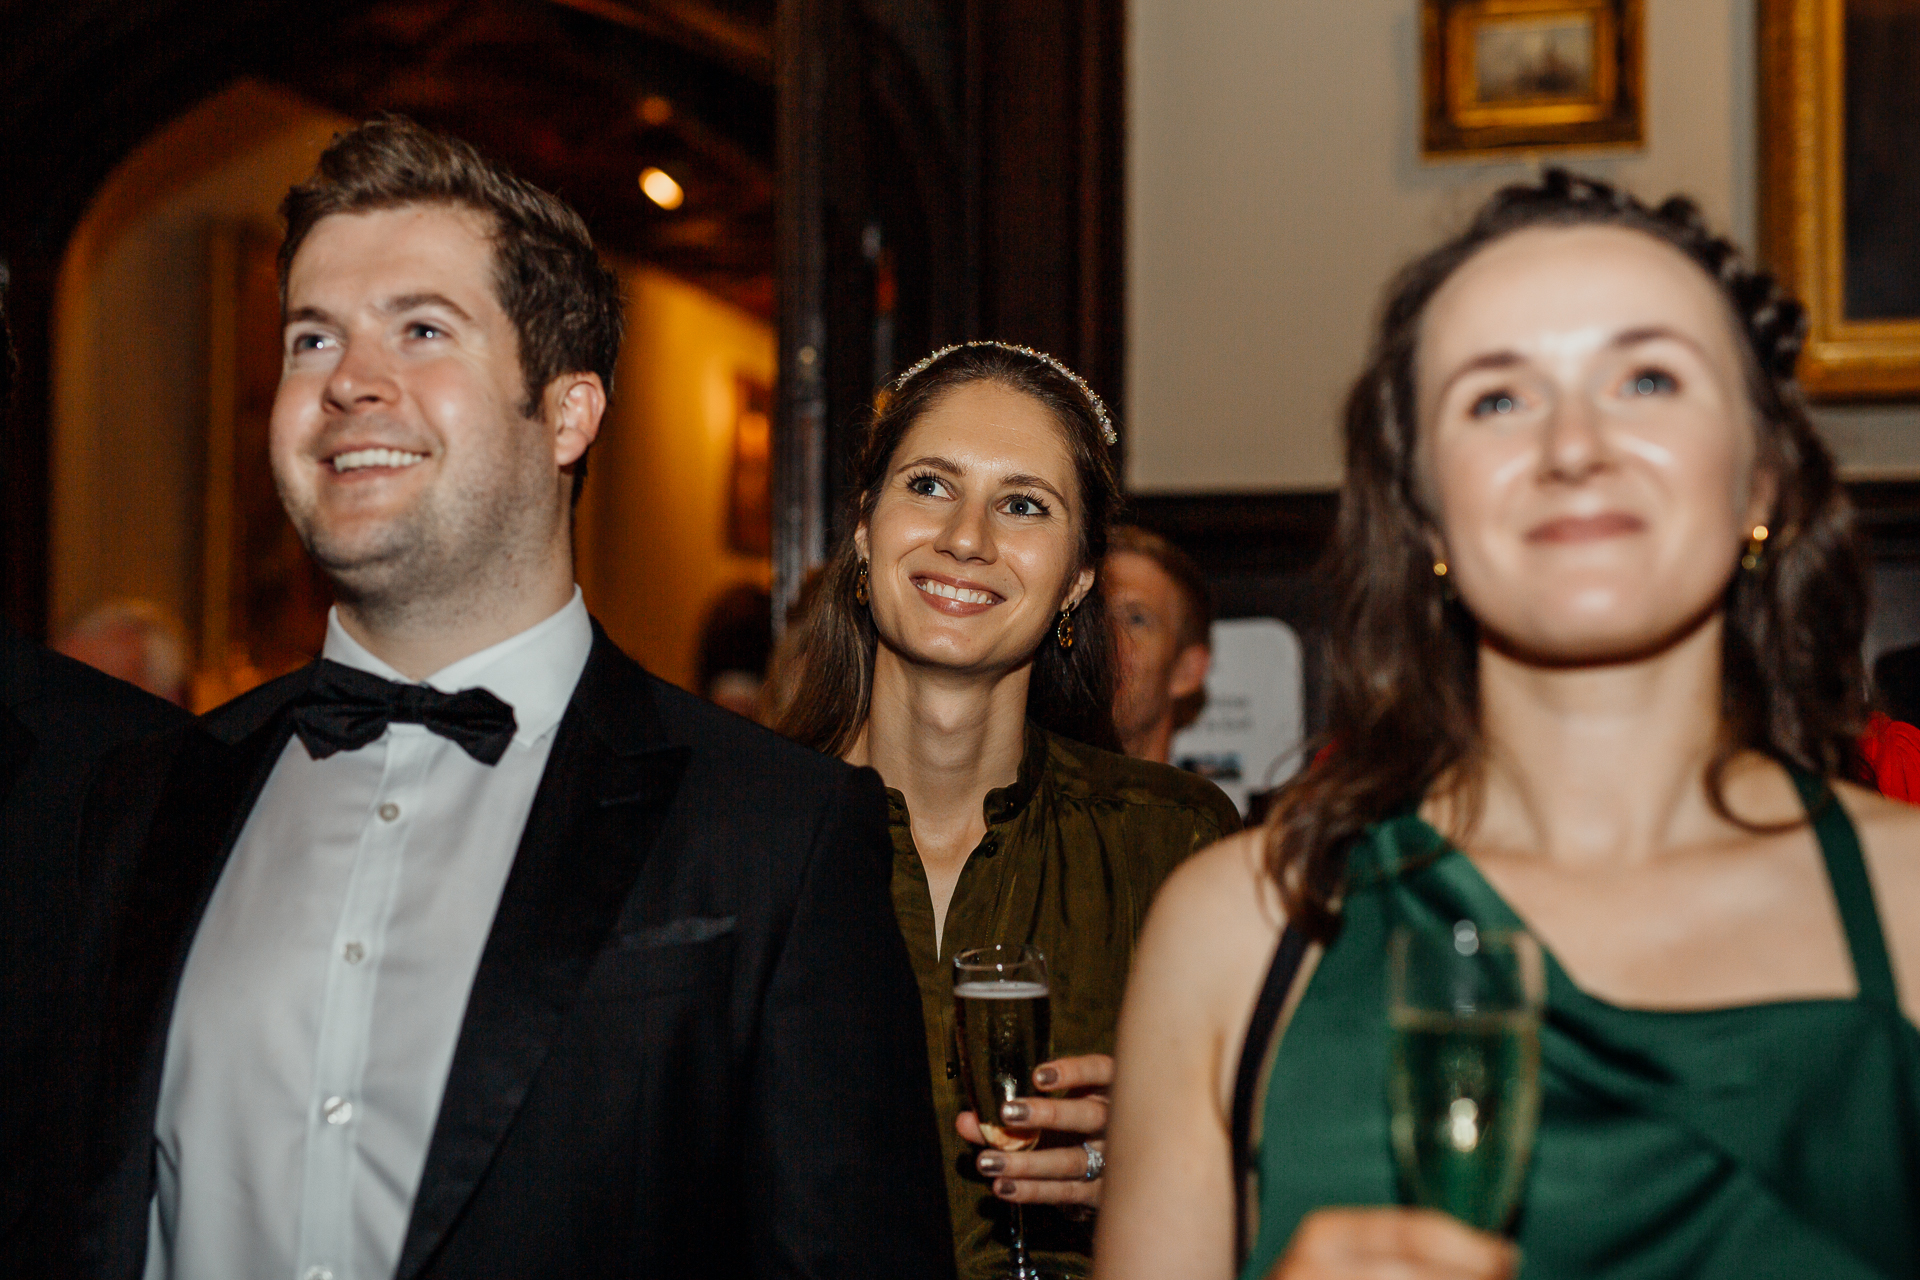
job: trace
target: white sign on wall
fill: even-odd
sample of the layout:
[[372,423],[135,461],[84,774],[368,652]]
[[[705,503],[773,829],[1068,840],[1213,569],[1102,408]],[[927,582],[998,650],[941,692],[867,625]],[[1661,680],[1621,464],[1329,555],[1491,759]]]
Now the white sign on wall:
[[1250,792],[1273,788],[1300,768],[1299,751],[1304,734],[1302,646],[1294,629],[1273,618],[1250,618],[1217,621],[1211,631],[1212,661],[1207,681],[1207,703],[1199,720],[1173,738],[1172,763],[1208,777],[1222,788],[1244,815]]

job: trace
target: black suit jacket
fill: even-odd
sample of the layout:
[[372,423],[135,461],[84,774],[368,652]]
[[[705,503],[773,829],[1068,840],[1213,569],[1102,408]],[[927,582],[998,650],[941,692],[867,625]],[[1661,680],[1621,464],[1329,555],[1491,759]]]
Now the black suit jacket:
[[[952,1266],[916,988],[891,908],[884,798],[878,777],[802,749],[654,679],[596,631],[594,649],[560,726],[475,977],[397,1270],[398,1277],[942,1277]],[[170,1014],[189,945],[225,860],[291,731],[285,709],[311,681],[309,667],[228,704],[194,731],[123,753],[107,768],[83,838],[97,916],[88,983],[99,999],[78,1244],[81,1274],[132,1280],[140,1275],[154,1178],[154,1120]]]
[[74,838],[88,779],[103,756],[118,744],[188,722],[188,713],[121,681],[48,651],[0,624],[0,1275],[29,1275],[40,1269],[27,1252],[47,1210],[37,1197],[72,1180],[71,1150],[58,1123],[78,1104],[71,1094],[73,1046],[60,1037],[72,1024],[59,1015],[72,1006],[70,946],[78,920]]

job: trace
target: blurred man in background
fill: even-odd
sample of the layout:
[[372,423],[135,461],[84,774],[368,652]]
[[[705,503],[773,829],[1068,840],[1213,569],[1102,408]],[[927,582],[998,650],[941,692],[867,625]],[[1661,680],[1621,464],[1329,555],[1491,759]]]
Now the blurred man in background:
[[1119,669],[1113,719],[1125,753],[1138,758],[1168,763],[1174,734],[1196,720],[1205,704],[1205,681],[1210,663],[1211,596],[1202,571],[1187,554],[1158,534],[1131,525],[1114,529],[1101,574],[1118,643]]
[[[185,721],[185,713],[126,684],[46,650],[0,622],[0,978],[0,1194],[0,1276],[46,1275],[40,1237],[52,1216],[50,1195],[72,1182],[75,1152],[60,1136],[55,1122],[73,1111],[71,1053],[55,1014],[70,1001],[71,976],[63,957],[77,917],[78,879],[73,844],[82,796],[96,764],[112,747]],[[15,368],[5,309],[6,271],[0,264],[0,447],[3,443]]]
[[770,593],[754,584],[738,583],[722,591],[710,605],[700,632],[696,662],[699,693],[714,704],[751,719],[756,715],[774,646]]
[[183,625],[168,610],[153,601],[127,598],[108,601],[88,611],[62,633],[54,646],[57,651],[184,708],[188,706],[192,676]]

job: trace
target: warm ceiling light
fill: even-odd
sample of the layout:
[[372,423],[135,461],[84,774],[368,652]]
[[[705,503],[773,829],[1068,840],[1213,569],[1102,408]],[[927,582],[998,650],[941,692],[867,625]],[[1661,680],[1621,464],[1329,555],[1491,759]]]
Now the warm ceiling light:
[[663,170],[653,167],[642,170],[639,180],[640,187],[651,200],[663,209],[671,211],[680,207],[684,199],[684,192],[679,183]]

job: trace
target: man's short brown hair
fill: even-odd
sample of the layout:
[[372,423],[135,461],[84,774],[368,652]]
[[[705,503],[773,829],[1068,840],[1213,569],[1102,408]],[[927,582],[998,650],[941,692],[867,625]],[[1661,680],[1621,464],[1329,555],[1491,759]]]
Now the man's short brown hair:
[[421,205],[443,205],[471,211],[490,224],[495,260],[495,287],[499,302],[515,327],[526,394],[523,414],[537,417],[543,392],[554,379],[568,373],[594,372],[610,395],[624,324],[618,278],[600,261],[585,223],[566,203],[519,178],[466,143],[429,130],[402,116],[386,115],[337,136],[319,159],[313,176],[290,190],[280,206],[287,228],[277,264],[283,305],[291,262],[314,226],[325,217]]
[[[1194,645],[1209,646],[1214,611],[1211,591],[1203,571],[1189,555],[1162,535],[1137,526],[1123,525],[1114,527],[1109,536],[1108,554],[1133,553],[1149,559],[1165,572],[1175,585],[1184,605],[1178,620],[1177,642],[1180,652]],[[1205,704],[1205,688],[1174,702],[1174,721],[1176,729],[1184,728],[1195,721]]]
[[1109,535],[1108,554],[1127,552],[1143,556],[1158,565],[1176,584],[1185,606],[1180,620],[1178,640],[1180,648],[1209,644],[1213,612],[1211,591],[1203,571],[1189,555],[1160,534],[1137,526],[1121,525],[1114,528]]

